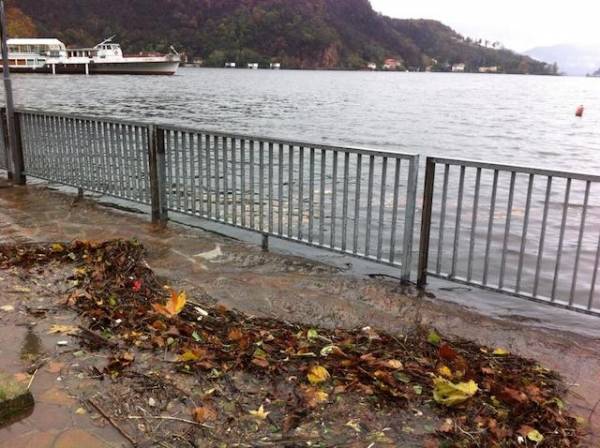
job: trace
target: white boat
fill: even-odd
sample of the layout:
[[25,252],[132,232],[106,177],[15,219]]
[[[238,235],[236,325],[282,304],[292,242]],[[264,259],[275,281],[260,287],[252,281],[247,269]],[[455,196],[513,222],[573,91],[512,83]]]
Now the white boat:
[[164,75],[172,75],[176,73],[180,63],[180,56],[175,52],[167,55],[155,54],[143,54],[132,56],[124,56],[120,44],[112,42],[112,38],[107,39],[92,48],[67,48],[64,43],[57,39],[34,39],[8,39],[9,55],[9,66],[12,71],[19,73],[113,74]]

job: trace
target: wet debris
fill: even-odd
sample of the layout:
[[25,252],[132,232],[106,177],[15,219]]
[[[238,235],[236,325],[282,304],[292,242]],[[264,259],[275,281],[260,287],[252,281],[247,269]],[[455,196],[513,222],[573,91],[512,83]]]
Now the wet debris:
[[[117,240],[102,242],[77,241],[70,243],[0,247],[0,269],[39,270],[56,263],[73,267],[65,305],[81,314],[82,326],[53,325],[51,332],[78,338],[89,350],[103,350],[110,354],[103,368],[94,367],[94,377],[127,385],[107,406],[110,394],[87,402],[136,447],[139,439],[168,436],[175,446],[237,446],[352,446],[358,440],[368,442],[366,446],[396,446],[403,441],[426,447],[514,446],[575,447],[581,441],[577,420],[566,411],[562,400],[567,389],[559,376],[532,360],[519,357],[502,348],[488,348],[463,340],[450,340],[432,329],[417,328],[400,338],[369,327],[354,330],[313,328],[279,320],[253,317],[219,306],[208,306],[162,283],[144,261],[144,248],[136,241]],[[404,417],[401,425],[382,426],[400,415]],[[167,424],[176,428],[169,432],[164,429]]]

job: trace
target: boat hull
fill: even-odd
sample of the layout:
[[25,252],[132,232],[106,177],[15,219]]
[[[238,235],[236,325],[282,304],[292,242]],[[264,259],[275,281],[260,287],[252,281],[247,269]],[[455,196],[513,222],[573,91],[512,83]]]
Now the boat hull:
[[[176,74],[178,68],[180,63],[177,61],[155,61],[145,62],[138,61],[134,62],[113,62],[99,63],[93,62],[89,64],[89,74],[106,75],[172,75]],[[56,63],[55,68],[55,74],[86,74],[86,68],[85,64],[66,64]],[[42,67],[10,66],[11,73],[35,73],[48,74],[53,72],[51,65],[46,65]],[[0,64],[0,72],[3,71]]]

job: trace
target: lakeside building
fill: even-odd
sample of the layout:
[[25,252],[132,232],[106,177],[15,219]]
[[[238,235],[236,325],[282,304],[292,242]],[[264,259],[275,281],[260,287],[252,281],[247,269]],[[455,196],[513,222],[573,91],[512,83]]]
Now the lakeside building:
[[465,72],[465,69],[466,67],[464,63],[458,63],[460,64],[456,64],[452,65],[452,72],[456,72],[460,73]]
[[270,68],[274,70],[278,70],[281,69],[281,63],[271,63],[270,66]]
[[384,64],[382,68],[385,70],[398,70],[398,69],[402,68],[402,61],[399,60],[394,58],[387,58],[389,59],[385,59]]
[[368,69],[373,71],[377,70],[377,66],[376,64],[371,62],[372,63],[368,63],[367,68]]
[[247,66],[249,69],[257,70],[259,68],[259,64],[257,63],[248,63]]
[[226,62],[225,64],[225,68],[236,68],[236,63],[234,62]]
[[478,68],[479,73],[498,73],[498,66],[483,66]]

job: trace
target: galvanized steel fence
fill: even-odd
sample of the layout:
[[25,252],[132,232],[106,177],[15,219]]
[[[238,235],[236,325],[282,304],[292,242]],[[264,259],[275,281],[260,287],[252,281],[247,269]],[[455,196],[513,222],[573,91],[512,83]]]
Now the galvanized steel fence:
[[[19,151],[23,154],[26,175],[151,206],[153,221],[166,222],[169,210],[263,234],[263,245],[270,236],[400,267],[402,280],[411,280],[413,241],[420,241],[417,283],[423,287],[429,275],[594,314],[600,315],[598,276],[600,257],[600,176],[442,158],[427,158],[420,235],[415,234],[419,156],[413,155],[228,134],[165,126],[23,110],[17,113]],[[0,168],[9,169],[4,124],[0,141]]]
[[314,144],[165,127],[158,130],[164,133],[166,161],[166,192],[168,209],[276,237],[401,267],[403,280],[410,277],[417,183],[418,156],[388,152]]
[[418,284],[425,284],[427,274],[594,314],[600,314],[600,290],[597,285],[600,256],[600,176],[471,161],[439,158],[427,158]]
[[418,166],[418,156],[357,148],[348,148],[200,131],[196,130],[25,110],[17,113],[26,175],[151,206],[154,219],[165,221],[168,211],[178,212],[275,237],[400,267],[403,280],[409,280],[412,261]]

